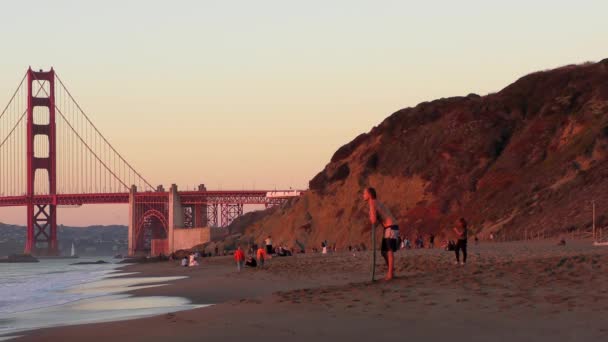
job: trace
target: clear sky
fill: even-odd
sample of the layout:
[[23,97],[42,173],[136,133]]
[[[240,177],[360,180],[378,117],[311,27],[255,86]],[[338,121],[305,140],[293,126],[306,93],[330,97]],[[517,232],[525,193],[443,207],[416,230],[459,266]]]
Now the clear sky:
[[[205,183],[212,189],[307,187],[308,180],[324,167],[335,150],[397,110],[424,101],[449,96],[495,92],[527,73],[569,64],[608,58],[608,0],[466,1],[262,1],[135,1],[3,1],[0,16],[0,103],[3,107],[28,67],[55,68],[72,93],[108,139],[153,184],[177,184],[182,188]],[[127,208],[111,206],[61,210],[58,222],[70,224],[126,223]],[[1,209],[0,222],[25,223],[24,211]]]

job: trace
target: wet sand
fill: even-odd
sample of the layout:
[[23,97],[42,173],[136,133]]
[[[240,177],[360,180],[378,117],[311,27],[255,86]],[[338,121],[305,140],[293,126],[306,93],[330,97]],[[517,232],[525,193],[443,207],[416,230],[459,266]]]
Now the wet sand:
[[[207,258],[197,268],[183,268],[172,262],[127,266],[124,272],[141,272],[134,276],[189,276],[163,287],[143,288],[131,292],[138,296],[183,296],[198,304],[216,304],[208,307],[134,320],[45,329],[28,332],[18,341],[102,341],[109,340],[150,341],[241,340],[258,341],[281,338],[293,341],[363,340],[488,341],[608,341],[608,247],[592,247],[590,241],[569,241],[566,247],[557,246],[555,241],[498,243],[475,245],[471,241],[469,247],[469,263],[465,266],[454,266],[454,253],[436,249],[399,251],[396,256],[397,278],[390,282],[369,283],[371,252],[304,255],[271,259],[265,269],[246,269],[238,274],[231,257]],[[377,279],[381,279],[385,270],[379,254]]]

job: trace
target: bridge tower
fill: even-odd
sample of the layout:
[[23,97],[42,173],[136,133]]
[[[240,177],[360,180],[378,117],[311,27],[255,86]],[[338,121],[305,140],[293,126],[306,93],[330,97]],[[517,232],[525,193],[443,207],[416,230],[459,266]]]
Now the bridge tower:
[[[55,70],[37,72],[29,68],[27,74],[27,158],[27,237],[25,249],[25,253],[32,253],[46,255],[56,255],[58,251],[57,247],[56,186],[56,133],[55,110]],[[51,196],[51,204],[39,204],[35,202],[34,197],[39,194],[42,189],[37,189],[36,184],[40,185],[42,181],[36,182],[36,177],[42,177],[47,176],[48,180],[48,193],[43,194]],[[34,84],[39,88],[35,95],[33,92]],[[43,139],[42,143],[36,143],[37,137]],[[46,170],[46,175],[42,171],[37,174],[37,170]],[[42,109],[35,112],[38,107]],[[47,139],[48,145],[43,141]],[[48,114],[44,108],[48,109]]]

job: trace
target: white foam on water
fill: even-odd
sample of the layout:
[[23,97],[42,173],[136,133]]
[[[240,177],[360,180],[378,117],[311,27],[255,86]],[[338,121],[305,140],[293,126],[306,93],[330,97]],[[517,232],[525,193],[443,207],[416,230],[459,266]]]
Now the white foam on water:
[[172,297],[134,297],[119,293],[144,288],[163,286],[169,281],[181,279],[187,277],[159,277],[115,278],[123,274],[117,273],[122,265],[114,264],[84,265],[68,265],[75,260],[45,260],[35,264],[0,264],[0,341],[8,339],[18,333],[33,329],[58,326],[131,319],[196,308],[206,305],[192,305],[186,298]]
[[75,262],[74,259],[54,260],[43,260],[39,263],[28,263],[0,264],[0,320],[9,314],[45,307],[64,304],[93,296],[93,294],[83,294],[63,292],[67,288],[78,285],[92,282],[116,271],[117,268],[123,266],[116,264],[86,265],[69,265]]

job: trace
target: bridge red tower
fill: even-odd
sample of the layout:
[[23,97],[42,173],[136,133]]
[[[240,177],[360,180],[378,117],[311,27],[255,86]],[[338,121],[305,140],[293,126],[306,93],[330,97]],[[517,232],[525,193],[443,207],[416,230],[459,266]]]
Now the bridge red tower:
[[[57,255],[56,164],[56,132],[55,109],[55,73],[53,69],[47,72],[41,71],[36,72],[29,68],[27,74],[27,172],[27,234],[25,252],[47,255]],[[34,198],[37,194],[50,195],[52,202],[45,204],[35,203]],[[36,178],[45,176],[49,179],[36,182]],[[36,86],[40,88],[35,95],[32,89]],[[41,186],[48,180],[48,188]],[[37,139],[42,139],[42,143],[37,143]],[[40,170],[46,170],[46,174],[42,172],[36,172]],[[42,189],[37,189],[38,184]],[[45,190],[49,193],[41,193]]]

